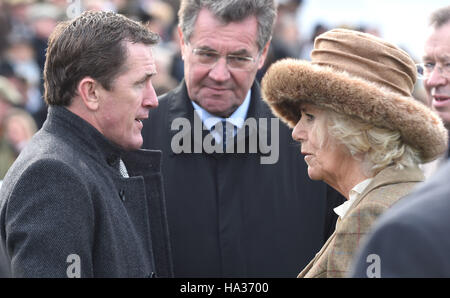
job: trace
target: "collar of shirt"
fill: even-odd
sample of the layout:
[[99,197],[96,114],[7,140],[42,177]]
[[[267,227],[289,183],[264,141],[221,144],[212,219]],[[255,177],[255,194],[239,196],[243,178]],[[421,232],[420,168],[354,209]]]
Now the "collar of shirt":
[[349,199],[342,204],[337,207],[333,209],[334,211],[341,219],[342,220],[351,206],[358,197],[363,192],[373,179],[374,178],[369,178],[359,183],[352,188],[349,193]]
[[[211,114],[193,101],[191,101],[195,111],[202,121],[202,122],[208,130],[212,130],[210,129],[219,122],[225,120],[231,123],[239,129],[243,126],[247,115],[250,103],[251,93],[250,89],[245,99],[241,105],[236,109],[230,117],[226,118],[222,118]],[[217,142],[221,142],[222,135],[217,134],[214,129],[211,133]]]

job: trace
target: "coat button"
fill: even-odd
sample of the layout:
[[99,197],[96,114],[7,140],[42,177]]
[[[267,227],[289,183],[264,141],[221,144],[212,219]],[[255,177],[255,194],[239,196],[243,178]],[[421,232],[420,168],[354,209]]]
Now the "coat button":
[[119,196],[122,201],[125,202],[126,197],[125,196],[125,192],[122,188],[119,192]]

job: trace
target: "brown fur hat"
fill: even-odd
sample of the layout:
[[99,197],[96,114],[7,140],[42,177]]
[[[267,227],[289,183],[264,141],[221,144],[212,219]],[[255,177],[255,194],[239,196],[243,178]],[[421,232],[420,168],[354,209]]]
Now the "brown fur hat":
[[359,118],[377,126],[400,132],[404,142],[419,150],[423,163],[435,159],[447,149],[447,131],[438,115],[411,96],[416,79],[416,65],[407,53],[395,46],[369,34],[343,29],[334,29],[317,37],[311,56],[311,62],[294,59],[284,59],[273,64],[262,79],[262,97],[271,107],[274,113],[292,128],[300,120],[300,103],[309,103],[333,110],[339,113]]

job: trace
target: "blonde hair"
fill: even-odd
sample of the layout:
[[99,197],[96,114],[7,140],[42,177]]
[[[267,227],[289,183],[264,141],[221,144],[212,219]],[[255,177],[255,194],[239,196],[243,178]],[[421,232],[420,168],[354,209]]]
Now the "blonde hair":
[[[392,165],[399,169],[417,166],[421,161],[418,151],[409,145],[403,142],[400,132],[378,127],[357,118],[346,115],[340,114],[328,109],[324,109],[326,120],[326,131],[337,143],[341,143],[348,149],[350,154],[355,158],[362,161],[363,165],[363,169],[367,175],[373,176],[385,168]],[[324,133],[319,130],[317,134],[321,135]],[[324,139],[323,135],[320,139]]]

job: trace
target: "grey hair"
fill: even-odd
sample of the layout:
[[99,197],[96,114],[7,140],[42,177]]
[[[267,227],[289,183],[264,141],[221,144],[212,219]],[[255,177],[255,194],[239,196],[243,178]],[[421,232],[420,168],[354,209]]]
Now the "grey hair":
[[422,162],[418,151],[403,141],[400,132],[378,127],[357,118],[337,113],[325,108],[326,126],[325,132],[319,132],[319,134],[327,133],[336,142],[342,144],[348,149],[350,154],[356,159],[361,161],[363,166],[363,171],[369,176],[373,176],[385,168],[392,165],[399,169],[416,166]]
[[179,21],[179,25],[183,33],[184,41],[188,43],[192,35],[197,17],[199,13],[203,8],[207,9],[221,21],[225,24],[232,22],[239,22],[252,15],[256,16],[258,24],[258,33],[257,46],[260,52],[270,39],[272,34],[273,29],[276,16],[276,0],[181,0],[180,8],[178,13]]
[[444,25],[450,22],[450,4],[449,6],[443,7],[433,12],[430,17],[430,25],[436,27],[434,28],[439,28]]

